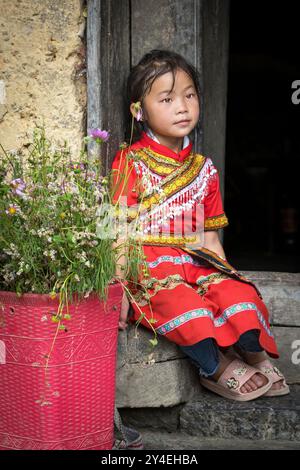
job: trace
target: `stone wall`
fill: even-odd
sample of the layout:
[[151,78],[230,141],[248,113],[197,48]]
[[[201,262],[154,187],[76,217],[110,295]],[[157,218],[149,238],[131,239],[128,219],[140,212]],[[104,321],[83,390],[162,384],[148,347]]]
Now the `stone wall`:
[[12,1],[0,0],[1,17],[0,22],[0,142],[8,151],[19,148],[31,139],[32,131],[36,124],[45,124],[47,136],[59,143],[66,139],[74,152],[79,150],[85,127],[86,115],[86,82],[85,39],[86,9],[84,0],[10,0]]

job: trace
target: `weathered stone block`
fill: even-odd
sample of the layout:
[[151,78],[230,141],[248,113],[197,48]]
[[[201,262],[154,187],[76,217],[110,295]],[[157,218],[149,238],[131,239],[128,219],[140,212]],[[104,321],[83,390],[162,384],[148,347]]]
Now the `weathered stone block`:
[[272,324],[280,326],[295,326],[300,327],[300,273],[268,272],[256,272],[246,271],[242,273],[257,285],[269,310]]
[[242,403],[227,400],[208,392],[204,392],[197,401],[192,401],[182,407],[180,418],[180,427],[184,432],[201,437],[209,437],[229,439],[244,439],[259,440],[276,439],[300,441],[300,386],[293,386],[291,394],[283,397],[271,398],[260,398],[254,401]]
[[177,345],[169,341],[163,337],[158,337],[158,345],[154,348],[150,342],[153,337],[153,333],[141,326],[136,329],[136,328],[130,324],[126,331],[120,332],[119,338],[118,359],[118,367],[128,363],[160,362],[177,359],[184,358],[185,356],[177,346]]
[[132,407],[136,408],[145,407],[165,407],[172,406],[191,400],[199,387],[199,380],[195,368],[191,365],[187,359],[178,359],[170,361],[160,362],[152,364],[126,364],[118,371],[117,378],[116,403],[118,407]]
[[124,422],[128,425],[138,429],[142,427],[153,430],[165,430],[169,432],[178,430],[179,426],[180,411],[181,411],[183,404],[172,407],[148,408],[124,408],[120,410],[120,413]]
[[280,356],[278,360],[273,361],[274,363],[284,374],[288,383],[300,383],[300,328],[284,327],[273,327],[273,333],[278,346]]

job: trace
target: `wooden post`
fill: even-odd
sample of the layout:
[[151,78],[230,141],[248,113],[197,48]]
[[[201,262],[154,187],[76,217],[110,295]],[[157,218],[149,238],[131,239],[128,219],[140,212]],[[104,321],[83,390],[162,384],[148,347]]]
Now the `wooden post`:
[[102,153],[104,164],[104,173],[106,173],[119,144],[123,139],[125,82],[131,66],[137,63],[144,53],[154,48],[168,48],[180,53],[199,69],[203,96],[203,121],[194,133],[195,150],[213,158],[220,172],[222,193],[224,189],[225,147],[228,50],[229,22],[229,0],[155,0],[155,2],[146,0],[88,0],[87,50],[88,64],[88,108],[87,119],[88,127],[102,127],[112,132],[112,136]]
[[207,156],[211,156],[220,173],[221,185],[221,189],[224,196],[225,157],[226,120],[227,100],[228,49],[229,37],[229,0],[204,0],[203,5],[203,39],[202,68],[203,78],[204,100],[203,137],[203,153]]
[[103,174],[106,174],[111,165],[113,157],[124,137],[124,118],[123,114],[125,87],[125,81],[130,69],[130,0],[88,0],[87,41],[87,61],[88,97],[87,128],[98,127],[111,131],[111,137],[108,143],[101,148],[101,158],[103,162]]

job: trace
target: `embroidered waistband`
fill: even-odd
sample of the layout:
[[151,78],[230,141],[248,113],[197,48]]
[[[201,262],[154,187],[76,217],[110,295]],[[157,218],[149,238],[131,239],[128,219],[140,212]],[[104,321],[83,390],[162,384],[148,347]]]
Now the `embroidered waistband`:
[[143,245],[163,245],[161,246],[169,245],[180,246],[191,245],[195,246],[195,250],[196,249],[202,246],[201,241],[202,243],[201,236],[197,235],[193,236],[175,237],[177,236],[163,236],[145,235],[140,238]]

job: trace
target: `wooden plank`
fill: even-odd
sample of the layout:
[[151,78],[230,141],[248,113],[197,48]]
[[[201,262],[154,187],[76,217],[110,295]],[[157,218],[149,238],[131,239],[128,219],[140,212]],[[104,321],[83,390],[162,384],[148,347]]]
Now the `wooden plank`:
[[[87,7],[88,11],[87,22],[87,129],[101,126],[101,103],[100,92],[101,88],[100,86],[101,80],[100,57],[100,34],[101,30],[100,13],[100,8],[101,0],[88,0]],[[89,153],[95,150],[96,147],[89,145]]]
[[88,112],[87,121],[88,127],[99,127],[111,131],[111,137],[108,144],[103,146],[101,154],[103,161],[103,173],[106,174],[111,165],[115,153],[124,139],[124,106],[125,84],[130,68],[130,0],[115,1],[107,0],[88,0],[88,25],[87,29],[88,57]]
[[203,0],[203,77],[204,99],[203,134],[203,151],[204,155],[211,156],[220,173],[221,185],[221,191],[224,195],[225,155],[226,121],[227,89],[228,59],[229,47],[229,0]]
[[[201,16],[202,0],[182,0],[178,1],[166,0],[157,0],[153,3],[146,0],[131,0],[131,37],[132,65],[136,64],[144,54],[152,49],[170,49],[181,54],[198,68],[202,78],[202,47],[201,43],[202,39],[202,21]],[[202,132],[200,128],[195,132],[194,138],[195,148],[199,151],[201,150]]]

